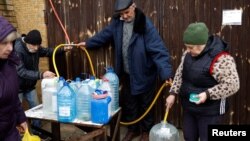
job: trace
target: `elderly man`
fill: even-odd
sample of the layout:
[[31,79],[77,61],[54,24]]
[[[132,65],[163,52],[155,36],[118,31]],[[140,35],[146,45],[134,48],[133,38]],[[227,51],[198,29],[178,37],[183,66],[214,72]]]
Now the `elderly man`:
[[[97,34],[85,42],[82,42],[78,44],[88,48],[101,47],[108,43],[113,43],[115,58],[115,70],[122,82],[123,87],[121,96],[123,119],[126,121],[133,121],[143,114],[149,106],[155,95],[155,86],[158,75],[160,76],[161,80],[166,81],[170,79],[172,71],[172,67],[170,63],[170,59],[168,51],[154,26],[141,10],[137,8],[135,3],[131,0],[117,0],[115,4],[115,14],[110,24]],[[154,122],[152,110],[150,111],[147,116],[138,123],[128,126],[128,131],[122,141],[129,141],[141,133],[140,141],[145,141],[149,140],[148,134]]]

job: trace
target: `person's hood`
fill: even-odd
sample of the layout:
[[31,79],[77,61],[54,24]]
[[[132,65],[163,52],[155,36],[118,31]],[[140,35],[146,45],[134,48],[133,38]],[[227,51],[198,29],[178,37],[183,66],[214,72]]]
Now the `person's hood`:
[[200,55],[196,56],[198,57],[201,56],[206,53],[209,52],[210,56],[214,56],[219,53],[223,51],[226,52],[230,51],[229,50],[229,48],[228,44],[219,37],[217,36],[211,35],[208,40],[206,46],[203,51],[202,51]]

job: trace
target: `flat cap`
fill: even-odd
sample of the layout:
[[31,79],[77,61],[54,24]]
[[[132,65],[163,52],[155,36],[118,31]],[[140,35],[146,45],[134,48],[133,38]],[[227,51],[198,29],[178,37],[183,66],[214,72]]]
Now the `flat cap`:
[[130,7],[128,6],[131,6],[133,4],[133,0],[116,0],[115,5],[115,11],[118,12],[116,11],[121,11],[126,9]]

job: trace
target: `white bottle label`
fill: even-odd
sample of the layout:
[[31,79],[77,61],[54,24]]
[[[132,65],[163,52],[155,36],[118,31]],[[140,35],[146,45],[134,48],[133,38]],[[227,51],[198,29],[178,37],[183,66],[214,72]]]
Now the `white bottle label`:
[[68,106],[62,106],[64,107],[59,107],[59,116],[63,116],[68,117],[70,116],[70,107]]

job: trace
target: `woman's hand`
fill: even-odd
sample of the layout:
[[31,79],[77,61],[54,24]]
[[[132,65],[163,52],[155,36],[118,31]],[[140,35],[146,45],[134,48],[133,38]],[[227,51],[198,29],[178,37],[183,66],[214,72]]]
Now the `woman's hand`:
[[19,131],[21,134],[24,134],[28,127],[27,124],[27,122],[24,122],[16,126],[16,127]]
[[196,102],[194,103],[198,104],[202,104],[203,103],[207,100],[207,96],[205,92],[203,92],[199,94],[196,96],[200,99]]
[[170,94],[166,99],[166,107],[168,107],[170,109],[174,103],[175,101],[175,95],[174,94]]

